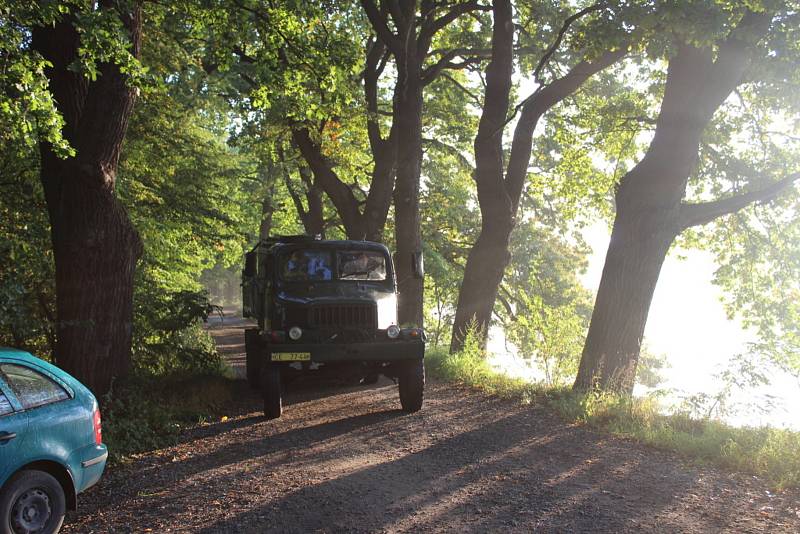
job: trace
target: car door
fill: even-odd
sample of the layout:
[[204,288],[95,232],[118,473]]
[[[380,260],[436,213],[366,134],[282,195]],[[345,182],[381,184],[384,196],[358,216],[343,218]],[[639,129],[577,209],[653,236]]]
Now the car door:
[[26,455],[26,450],[23,444],[26,438],[28,425],[28,416],[22,409],[11,391],[0,376],[0,484],[18,468],[25,463]]
[[27,415],[27,435],[23,443],[32,459],[47,458],[65,461],[69,453],[80,445],[80,439],[86,432],[75,432],[81,430],[80,419],[86,420],[87,416],[81,413],[77,403],[71,402],[72,396],[64,386],[42,369],[28,365],[22,362],[0,363],[0,377],[4,381]]

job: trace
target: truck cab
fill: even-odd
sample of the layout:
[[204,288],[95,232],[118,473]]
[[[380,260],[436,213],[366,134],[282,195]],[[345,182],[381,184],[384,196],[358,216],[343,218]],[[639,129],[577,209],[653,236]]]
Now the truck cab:
[[397,320],[397,284],[391,255],[385,245],[367,241],[327,240],[306,236],[289,236],[262,240],[246,255],[242,279],[244,316],[257,319],[259,327],[245,330],[245,337],[248,383],[262,390],[265,416],[276,419],[282,412],[282,398],[284,386],[299,375],[325,368],[345,378],[355,378],[361,382],[371,382],[384,375],[398,381],[402,409],[408,412],[418,411],[423,403],[425,334],[421,328],[400,326]]

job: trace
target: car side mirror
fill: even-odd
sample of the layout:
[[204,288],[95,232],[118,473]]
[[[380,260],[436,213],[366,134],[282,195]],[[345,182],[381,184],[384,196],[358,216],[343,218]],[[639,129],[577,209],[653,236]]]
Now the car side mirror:
[[424,265],[423,252],[419,251],[412,253],[412,272],[414,277],[418,279],[424,278]]

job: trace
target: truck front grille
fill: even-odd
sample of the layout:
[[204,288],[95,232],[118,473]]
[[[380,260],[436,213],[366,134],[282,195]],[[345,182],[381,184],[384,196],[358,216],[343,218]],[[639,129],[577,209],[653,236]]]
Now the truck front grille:
[[311,327],[336,327],[361,328],[373,330],[377,328],[377,312],[375,304],[341,304],[329,305],[316,305],[311,308],[310,319]]

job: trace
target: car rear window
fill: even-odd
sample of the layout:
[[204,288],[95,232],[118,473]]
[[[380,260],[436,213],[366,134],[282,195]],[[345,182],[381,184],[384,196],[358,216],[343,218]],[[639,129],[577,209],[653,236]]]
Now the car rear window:
[[67,399],[69,395],[63,388],[51,379],[32,369],[24,366],[13,364],[1,364],[0,369],[3,377],[25,410]]
[[7,398],[4,394],[0,392],[0,416],[6,415],[13,412],[13,408]]

